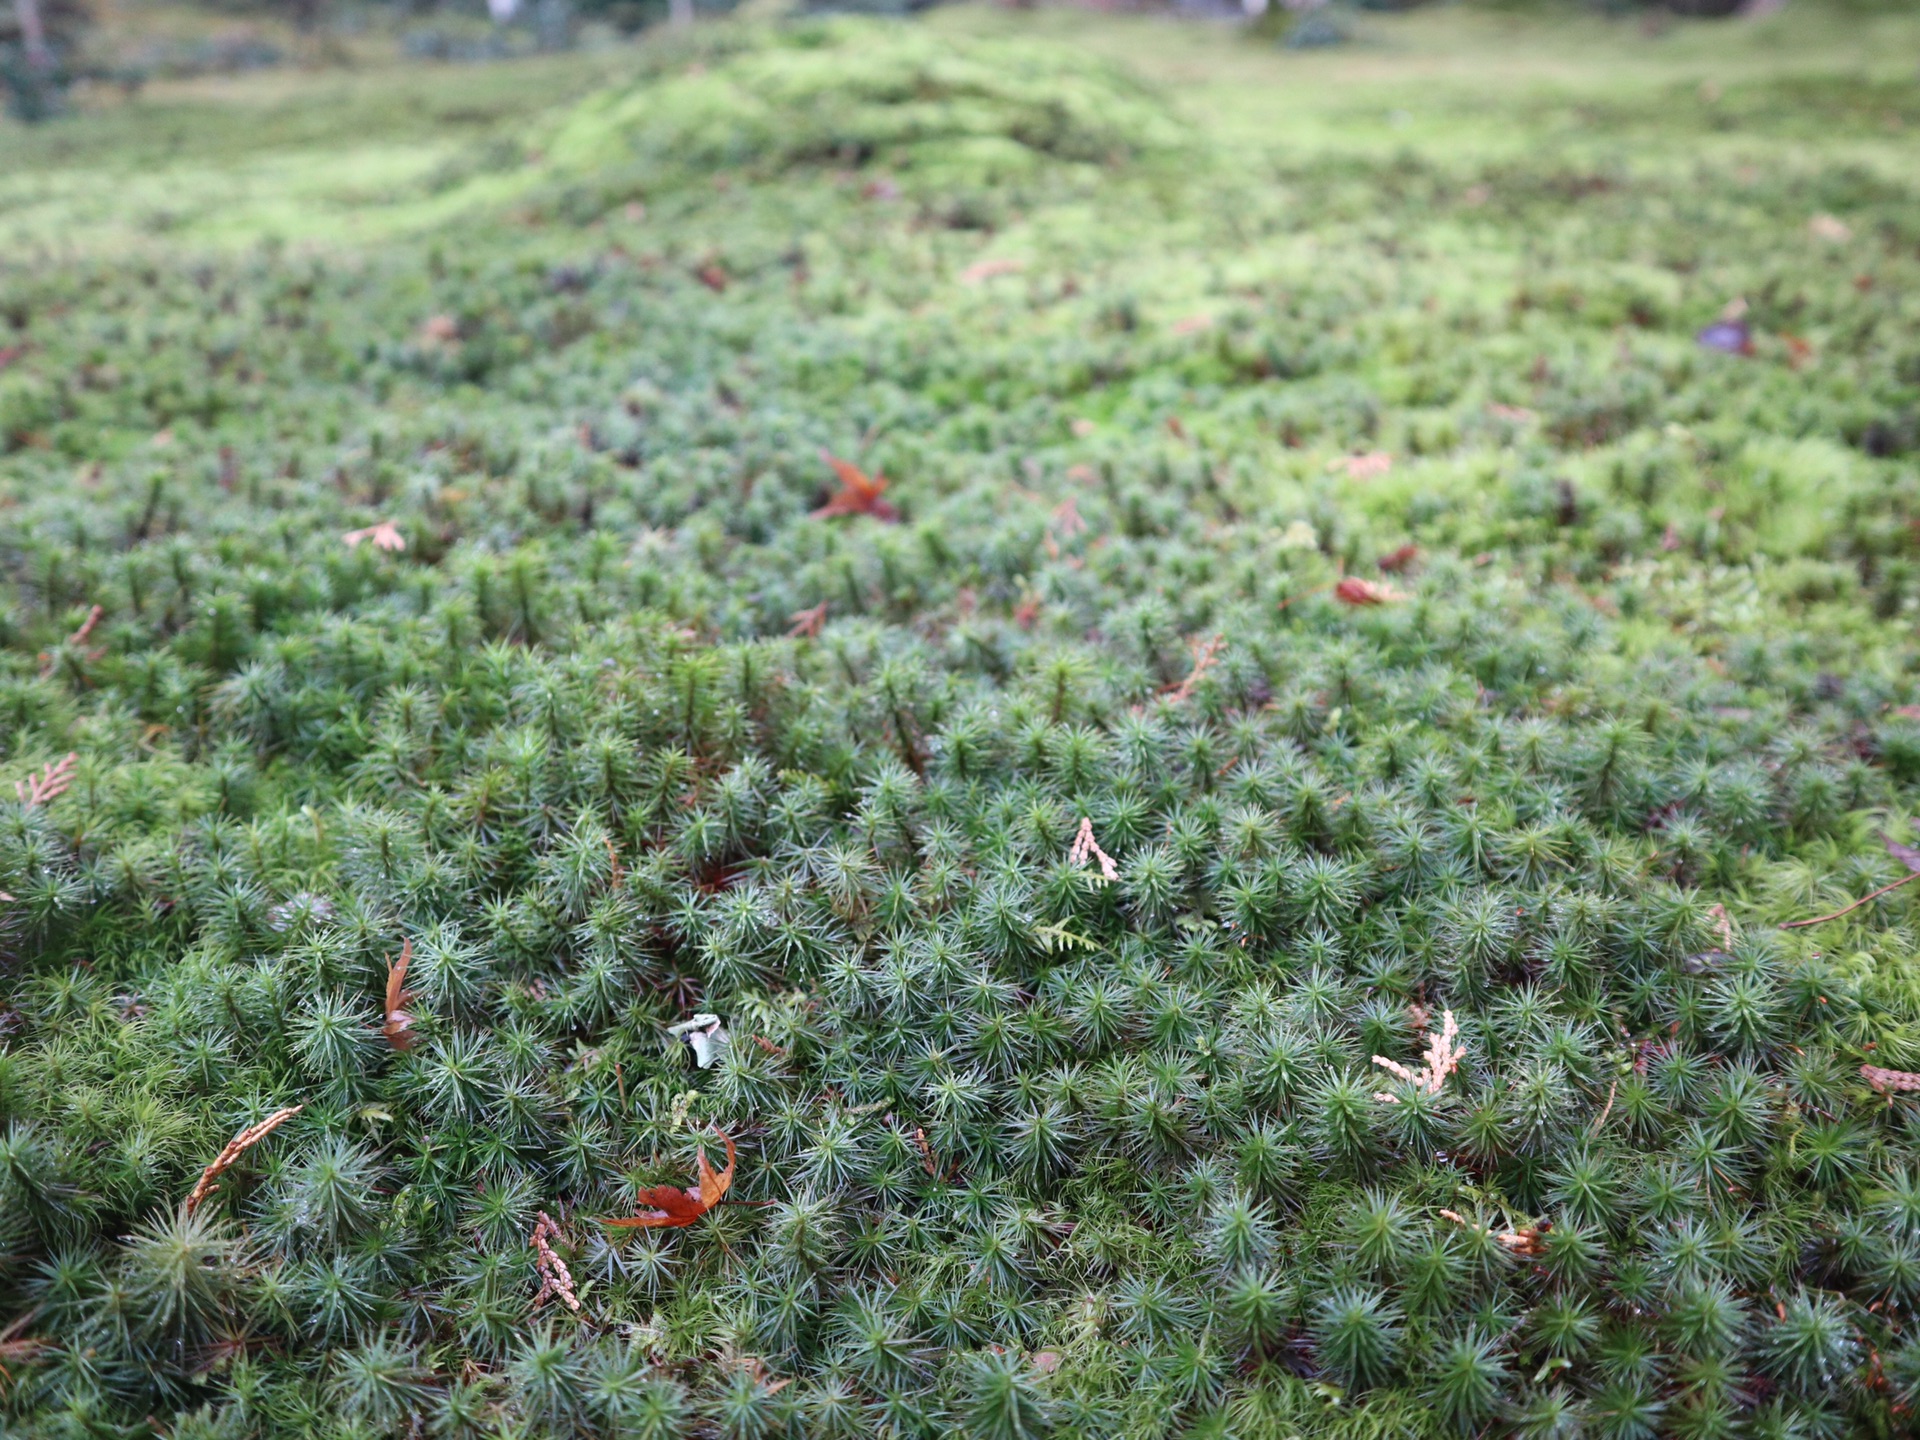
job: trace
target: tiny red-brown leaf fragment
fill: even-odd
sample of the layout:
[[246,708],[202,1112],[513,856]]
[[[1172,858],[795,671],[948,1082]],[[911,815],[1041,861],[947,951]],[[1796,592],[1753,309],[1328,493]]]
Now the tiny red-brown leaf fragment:
[[694,1224],[724,1197],[734,1178],[736,1153],[734,1142],[723,1132],[718,1132],[726,1148],[727,1162],[725,1169],[717,1173],[711,1168],[703,1146],[697,1157],[698,1187],[682,1189],[670,1185],[641,1189],[636,1196],[636,1207],[641,1213],[623,1217],[601,1217],[600,1223],[617,1228],[676,1228]]
[[811,514],[817,518],[866,515],[884,522],[897,522],[900,517],[895,507],[882,497],[889,483],[885,477],[877,472],[870,476],[850,462],[842,460],[823,450],[822,457],[833,469],[841,484],[840,490]]
[[1420,553],[1419,547],[1411,542],[1400,546],[1380,558],[1377,563],[1380,570],[1387,573],[1400,574],[1419,559]]

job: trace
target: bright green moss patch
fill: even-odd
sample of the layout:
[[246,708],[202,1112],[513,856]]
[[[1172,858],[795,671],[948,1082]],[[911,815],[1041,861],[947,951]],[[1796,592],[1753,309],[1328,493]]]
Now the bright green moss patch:
[[[1797,929],[1903,877],[1920,793],[1914,173],[1887,122],[1912,96],[1799,16],[1733,34],[1726,112],[1701,97],[1692,30],[1667,49],[1595,27],[1586,55],[1455,12],[1380,26],[1376,50],[1292,58],[1215,33],[1051,16],[713,32],[513,128],[452,142],[399,129],[367,167],[355,115],[485,91],[484,77],[371,75],[360,98],[268,100],[255,150],[211,125],[133,190],[176,189],[173,231],[48,249],[50,200],[15,212],[25,259],[0,270],[0,1384],[8,1433],[201,1436],[1892,1436],[1920,1403],[1920,1095],[1920,932],[1910,886]],[[104,212],[133,139],[92,115],[6,183]],[[718,1128],[738,1147],[729,1200],[686,1228],[611,1231],[645,1187],[691,1185]],[[840,487],[822,449],[885,475],[894,518],[815,514]],[[294,1104],[295,1114],[182,1206],[231,1137]],[[1755,353],[1715,354],[1693,337],[1739,298]],[[709,1069],[667,1031],[700,1013],[729,1036]],[[255,187],[224,216],[188,202],[243,171]],[[1857,105],[1831,83],[1842,61],[1870,72]],[[1126,51],[1146,80],[1084,57]]]

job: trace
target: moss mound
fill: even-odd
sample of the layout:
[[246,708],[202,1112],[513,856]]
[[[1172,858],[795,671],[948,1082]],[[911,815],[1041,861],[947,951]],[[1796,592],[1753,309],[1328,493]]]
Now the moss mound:
[[606,93],[582,105],[562,126],[547,153],[563,171],[637,166],[662,178],[739,167],[764,175],[809,165],[874,166],[949,179],[1018,177],[1050,162],[1103,165],[1176,148],[1182,130],[1159,98],[1137,80],[1063,45],[956,38],[898,24],[843,18],[765,32],[745,49],[709,66],[696,63],[677,75]]

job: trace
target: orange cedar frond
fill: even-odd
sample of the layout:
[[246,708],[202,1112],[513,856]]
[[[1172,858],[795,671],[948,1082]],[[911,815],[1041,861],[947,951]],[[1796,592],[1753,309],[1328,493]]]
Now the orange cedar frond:
[[48,764],[41,772],[29,776],[26,780],[15,782],[16,794],[23,806],[30,809],[45,805],[62,794],[72,785],[78,753],[71,752],[57,762]]
[[219,1188],[218,1177],[235,1164],[245,1152],[259,1143],[283,1123],[302,1112],[303,1104],[281,1109],[258,1123],[239,1132],[205,1169],[185,1203],[186,1212],[191,1215],[205,1199]]
[[550,1295],[557,1295],[575,1314],[580,1311],[581,1305],[574,1291],[572,1278],[565,1262],[551,1247],[551,1240],[560,1236],[559,1230],[543,1209],[539,1213],[530,1241],[536,1256],[536,1270],[542,1281],[534,1302],[536,1308]]
[[1920,1073],[1901,1071],[1866,1064],[1860,1067],[1860,1074],[1876,1092],[1887,1094],[1898,1092],[1920,1091]]
[[697,1155],[697,1187],[682,1189],[671,1186],[650,1187],[639,1191],[636,1200],[640,1213],[627,1217],[602,1217],[599,1223],[618,1228],[677,1228],[693,1224],[723,1199],[734,1178],[736,1154],[734,1142],[725,1132],[718,1132],[726,1148],[727,1162],[725,1169],[717,1173],[712,1170],[703,1145]]
[[376,549],[389,552],[404,551],[406,543],[395,522],[386,519],[366,528],[343,533],[342,540],[351,550],[364,541],[370,542]]

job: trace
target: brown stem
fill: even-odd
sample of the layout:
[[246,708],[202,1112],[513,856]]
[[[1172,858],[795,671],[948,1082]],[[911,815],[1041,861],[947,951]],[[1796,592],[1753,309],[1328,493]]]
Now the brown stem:
[[1908,874],[1888,885],[1884,886],[1832,913],[1808,919],[1783,923],[1778,927],[1784,930],[1812,926],[1842,917],[1875,899],[1920,878],[1920,870]]

